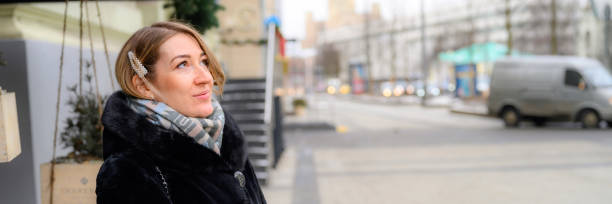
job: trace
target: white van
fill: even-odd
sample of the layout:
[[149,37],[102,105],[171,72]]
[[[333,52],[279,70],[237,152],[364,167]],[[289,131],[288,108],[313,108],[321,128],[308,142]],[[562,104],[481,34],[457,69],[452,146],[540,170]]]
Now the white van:
[[491,80],[490,95],[488,101],[488,114],[502,118],[507,127],[517,127],[522,120],[531,120],[538,126],[543,126],[548,121],[576,121],[581,123],[583,128],[592,128],[599,127],[600,122],[604,121],[608,122],[608,127],[612,127],[612,76],[607,68],[597,61],[592,59],[577,57],[555,56],[530,56],[526,57],[512,57],[499,60],[495,62]]

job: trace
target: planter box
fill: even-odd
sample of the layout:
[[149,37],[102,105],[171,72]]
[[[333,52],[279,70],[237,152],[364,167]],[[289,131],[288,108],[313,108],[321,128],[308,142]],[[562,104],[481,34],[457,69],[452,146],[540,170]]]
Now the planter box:
[[305,115],[305,110],[307,109],[303,106],[296,106],[295,108],[294,106],[294,111],[296,116],[301,116]]
[[[53,194],[53,204],[96,204],[96,196],[95,192],[96,184],[96,178],[99,170],[102,164],[102,161],[91,161],[80,164],[73,163],[59,164],[55,164],[55,178]],[[40,170],[41,190],[41,204],[52,204],[49,202],[50,194],[50,163],[41,164]]]
[[0,162],[8,162],[18,156],[21,152],[18,123],[17,111],[15,95],[14,93],[7,93],[0,89]]

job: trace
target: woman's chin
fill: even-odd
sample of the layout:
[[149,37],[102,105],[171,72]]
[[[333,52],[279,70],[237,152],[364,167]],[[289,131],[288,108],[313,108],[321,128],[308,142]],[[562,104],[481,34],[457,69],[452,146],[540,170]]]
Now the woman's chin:
[[205,107],[199,107],[197,111],[195,111],[195,115],[191,117],[204,118],[210,116],[212,114],[213,110],[212,106],[210,104]]

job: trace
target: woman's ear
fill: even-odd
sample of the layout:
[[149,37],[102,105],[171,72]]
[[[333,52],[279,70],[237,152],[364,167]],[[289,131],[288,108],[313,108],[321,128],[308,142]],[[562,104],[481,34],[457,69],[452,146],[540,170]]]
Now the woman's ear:
[[154,95],[152,91],[147,87],[145,83],[138,75],[134,75],[132,78],[132,83],[136,90],[140,96],[141,97],[148,99],[154,99]]

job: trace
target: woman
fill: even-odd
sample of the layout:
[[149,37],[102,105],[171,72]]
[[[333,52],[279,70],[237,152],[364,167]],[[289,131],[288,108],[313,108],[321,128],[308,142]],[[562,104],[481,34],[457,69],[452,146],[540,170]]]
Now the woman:
[[189,26],[174,22],[161,22],[141,29],[132,35],[120,51],[116,64],[116,76],[122,90],[112,95],[107,101],[102,120],[104,126],[103,143],[104,162],[98,174],[96,191],[98,204],[145,203],[171,203],[175,204],[194,203],[266,203],[251,165],[246,157],[245,144],[243,136],[236,123],[228,113],[224,111],[213,97],[213,92],[220,94],[223,88],[225,78],[219,64],[204,43],[197,32]]

